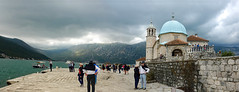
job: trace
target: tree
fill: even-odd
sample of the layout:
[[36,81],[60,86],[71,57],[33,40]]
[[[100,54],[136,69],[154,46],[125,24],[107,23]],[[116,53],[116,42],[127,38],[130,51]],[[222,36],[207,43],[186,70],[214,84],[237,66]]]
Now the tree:
[[222,56],[235,56],[235,53],[231,51],[223,51],[222,54]]

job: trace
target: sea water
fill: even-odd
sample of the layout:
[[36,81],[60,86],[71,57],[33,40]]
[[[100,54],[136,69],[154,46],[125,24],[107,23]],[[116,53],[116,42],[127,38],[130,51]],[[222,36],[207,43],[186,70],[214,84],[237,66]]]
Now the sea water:
[[[44,69],[36,68],[31,67],[36,64],[37,60],[22,60],[6,59],[0,59],[0,88],[5,86],[7,85],[6,82],[7,80],[15,78],[29,74],[39,72],[43,70]],[[53,67],[54,69],[57,65],[60,69],[60,67],[65,68],[69,66],[64,63],[66,62],[54,61],[53,62]],[[50,67],[49,66],[49,62],[48,61],[44,61],[46,66]]]

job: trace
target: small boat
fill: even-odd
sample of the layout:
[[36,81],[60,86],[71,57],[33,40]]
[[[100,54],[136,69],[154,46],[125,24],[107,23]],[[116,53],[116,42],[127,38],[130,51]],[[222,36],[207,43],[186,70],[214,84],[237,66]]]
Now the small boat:
[[[43,64],[46,62],[40,61],[36,62],[38,64],[34,65],[33,64],[33,68],[48,68]],[[44,65],[41,65],[42,64]]]

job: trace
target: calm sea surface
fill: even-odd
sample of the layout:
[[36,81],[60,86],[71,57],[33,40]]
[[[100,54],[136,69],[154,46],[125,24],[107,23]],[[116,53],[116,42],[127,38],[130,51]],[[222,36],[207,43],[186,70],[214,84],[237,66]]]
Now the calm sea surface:
[[[7,85],[6,82],[7,80],[22,76],[33,73],[39,72],[43,70],[44,69],[41,69],[33,68],[32,65],[36,64],[37,61],[36,60],[32,61],[34,60],[21,60],[5,59],[0,59],[0,88]],[[69,66],[64,63],[66,62],[54,62],[53,60],[53,68],[57,67],[56,66],[65,68]],[[49,63],[48,61],[44,61],[46,62],[45,65],[49,67]]]

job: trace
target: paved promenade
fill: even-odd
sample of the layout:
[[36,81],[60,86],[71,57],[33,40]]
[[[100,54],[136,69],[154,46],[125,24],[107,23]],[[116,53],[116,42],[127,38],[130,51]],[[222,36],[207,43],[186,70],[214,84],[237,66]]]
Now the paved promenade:
[[[84,80],[84,87],[80,87],[80,83],[78,81],[77,72],[68,72],[68,69],[64,68],[60,69],[54,69],[53,72],[48,72],[43,74],[41,73],[36,73],[17,78],[12,80],[18,80],[19,82],[13,84],[2,88],[0,88],[0,92],[87,92],[86,85],[86,80]],[[133,70],[132,68],[129,74],[130,75],[126,75],[110,72],[111,73],[101,71],[98,75],[98,81],[96,85],[96,92],[170,92],[171,88],[161,84],[157,83],[155,83],[147,84],[147,90],[134,90],[134,85]],[[182,92],[178,90],[177,90],[177,92]],[[139,85],[140,87],[140,82]]]

